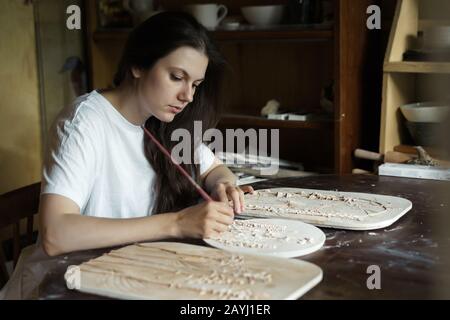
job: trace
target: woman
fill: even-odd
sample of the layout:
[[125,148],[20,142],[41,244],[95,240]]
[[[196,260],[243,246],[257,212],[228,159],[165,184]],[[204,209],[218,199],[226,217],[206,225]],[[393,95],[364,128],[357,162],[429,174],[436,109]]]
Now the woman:
[[[129,37],[114,80],[115,87],[109,90],[95,91],[80,97],[70,106],[63,110],[54,124],[44,165],[40,206],[40,246],[49,257],[68,252],[119,245],[128,243],[171,238],[197,238],[210,237],[224,230],[232,223],[235,214],[243,210],[243,191],[235,185],[235,176],[215,158],[212,152],[197,139],[192,139],[191,162],[181,164],[212,196],[215,201],[198,203],[197,191],[143,132],[143,125],[170,151],[178,141],[171,141],[171,133],[180,127],[193,133],[194,121],[201,121],[204,130],[215,125],[218,93],[224,63],[204,28],[187,14],[166,12],[155,15],[136,28]],[[31,264],[23,272],[36,282],[43,276]],[[21,297],[30,293],[34,285],[22,285]],[[31,260],[38,261],[38,254],[34,253]]]

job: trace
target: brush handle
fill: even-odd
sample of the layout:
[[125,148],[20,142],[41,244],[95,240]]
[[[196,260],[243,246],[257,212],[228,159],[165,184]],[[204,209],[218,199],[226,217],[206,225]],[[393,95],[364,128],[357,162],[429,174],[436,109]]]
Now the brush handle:
[[206,202],[213,201],[213,200],[197,183],[180,165],[175,162],[171,155],[159,142],[144,126],[142,126],[143,130],[156,145],[164,155],[170,159],[170,160],[176,167],[191,183],[197,190]]

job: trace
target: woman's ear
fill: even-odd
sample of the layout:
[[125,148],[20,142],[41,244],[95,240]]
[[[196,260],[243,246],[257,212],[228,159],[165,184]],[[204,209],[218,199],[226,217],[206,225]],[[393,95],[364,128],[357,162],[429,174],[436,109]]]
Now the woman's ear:
[[142,70],[138,68],[134,67],[132,67],[131,70],[131,72],[133,76],[133,78],[140,78],[142,75]]

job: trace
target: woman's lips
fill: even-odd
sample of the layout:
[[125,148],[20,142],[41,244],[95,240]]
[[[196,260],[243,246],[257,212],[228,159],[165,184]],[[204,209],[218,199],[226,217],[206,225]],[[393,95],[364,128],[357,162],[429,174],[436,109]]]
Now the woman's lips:
[[171,112],[176,114],[182,111],[183,109],[182,107],[170,106],[169,107]]

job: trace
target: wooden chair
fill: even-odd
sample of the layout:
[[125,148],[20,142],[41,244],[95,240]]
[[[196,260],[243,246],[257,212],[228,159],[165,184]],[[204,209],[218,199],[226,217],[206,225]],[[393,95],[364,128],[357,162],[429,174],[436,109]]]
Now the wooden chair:
[[[40,182],[34,184],[15,190],[0,195],[0,230],[4,228],[13,225],[13,267],[15,267],[17,263],[22,247],[20,233],[20,221],[23,219],[27,219],[27,229],[24,247],[33,243],[33,221],[34,215],[38,213],[40,193]],[[9,277],[6,267],[6,258],[1,245],[0,246],[0,289],[6,283]]]

